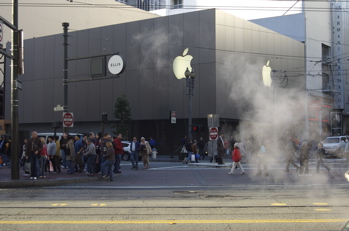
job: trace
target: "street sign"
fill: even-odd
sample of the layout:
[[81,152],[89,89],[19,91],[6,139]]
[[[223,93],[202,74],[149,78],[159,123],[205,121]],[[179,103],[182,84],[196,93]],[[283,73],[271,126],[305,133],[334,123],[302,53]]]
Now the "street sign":
[[63,112],[63,127],[73,127],[74,123],[73,113],[67,112]]
[[218,127],[210,127],[209,130],[209,140],[217,140],[218,138]]
[[64,109],[64,107],[60,105],[56,105],[58,106],[54,107],[54,111],[63,111]]

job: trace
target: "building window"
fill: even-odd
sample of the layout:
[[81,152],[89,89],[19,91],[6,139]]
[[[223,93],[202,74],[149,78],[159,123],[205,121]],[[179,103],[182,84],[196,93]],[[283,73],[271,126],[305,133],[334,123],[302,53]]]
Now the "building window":
[[171,9],[176,9],[183,8],[183,0],[172,0]]

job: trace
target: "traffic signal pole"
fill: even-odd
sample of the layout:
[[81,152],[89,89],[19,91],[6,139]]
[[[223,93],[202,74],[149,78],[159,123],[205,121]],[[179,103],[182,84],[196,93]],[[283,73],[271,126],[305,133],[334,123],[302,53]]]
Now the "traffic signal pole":
[[[68,31],[69,23],[65,22],[62,23],[64,34],[63,33],[64,41],[64,70],[63,68],[64,75],[63,79],[64,93],[64,104],[63,106],[64,112],[68,112]],[[68,127],[63,126],[63,131],[64,133],[68,133]]]
[[11,74],[11,154],[12,152],[11,159],[11,179],[15,180],[19,179],[19,148],[18,150],[19,142],[18,116],[18,90],[16,86],[17,81],[18,77],[18,68],[19,52],[18,45],[19,41],[18,30],[18,0],[13,0],[13,24],[16,29],[12,31],[12,54],[13,58],[11,60],[11,69],[12,67]]

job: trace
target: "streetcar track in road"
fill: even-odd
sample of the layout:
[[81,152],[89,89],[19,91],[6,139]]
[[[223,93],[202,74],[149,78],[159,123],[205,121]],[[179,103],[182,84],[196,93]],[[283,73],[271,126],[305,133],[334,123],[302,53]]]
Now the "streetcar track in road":
[[15,225],[24,224],[84,224],[143,224],[239,224],[262,223],[334,223],[340,223],[348,221],[344,219],[263,219],[255,220],[137,220],[131,221],[119,220],[109,221],[111,220],[106,221],[100,220],[93,221],[89,220],[57,220],[43,221],[39,220],[35,221],[0,221],[0,224],[17,224]]
[[[97,204],[103,204],[103,207],[90,205],[86,206],[74,206],[64,203],[64,206],[55,206],[51,205],[45,206],[1,206],[1,209],[77,209],[81,208],[81,209],[85,208],[94,209],[111,209],[116,208],[121,209],[119,208],[126,209],[189,209],[187,208],[194,209],[250,209],[276,208],[312,208],[316,209],[327,208],[325,209],[332,208],[349,208],[349,205],[326,205],[322,206],[312,205],[272,205],[274,204],[268,205],[247,205],[237,206],[233,205],[205,206],[192,206],[194,205],[186,206],[173,206],[175,205],[167,206],[127,206],[116,206],[110,205],[106,202]],[[3,215],[0,210],[0,215]],[[61,203],[56,203],[59,204]]]

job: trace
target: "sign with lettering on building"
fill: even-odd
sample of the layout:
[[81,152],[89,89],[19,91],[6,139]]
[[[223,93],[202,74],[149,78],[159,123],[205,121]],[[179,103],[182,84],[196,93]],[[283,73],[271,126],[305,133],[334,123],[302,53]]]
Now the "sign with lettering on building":
[[125,67],[124,61],[122,57],[118,55],[115,55],[111,57],[108,62],[108,69],[111,74],[116,75],[120,74],[124,71]]
[[344,16],[341,2],[337,3],[332,3],[333,13],[333,20],[334,24],[333,29],[333,54],[335,58],[332,63],[333,65],[334,95],[334,105],[333,109],[344,109],[344,84],[343,77],[345,74],[342,58],[346,56],[343,54],[344,50],[343,44],[344,38],[343,32],[344,24]]

